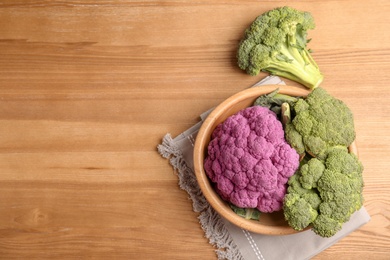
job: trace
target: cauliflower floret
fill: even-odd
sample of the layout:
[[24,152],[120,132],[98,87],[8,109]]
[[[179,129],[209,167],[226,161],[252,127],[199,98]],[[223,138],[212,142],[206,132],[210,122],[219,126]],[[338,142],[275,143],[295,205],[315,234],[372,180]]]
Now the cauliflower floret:
[[242,110],[228,118],[215,129],[208,147],[208,153],[204,165],[206,173],[215,186],[217,193],[225,200],[241,208],[256,208],[262,212],[272,212],[281,210],[283,206],[283,199],[286,192],[288,179],[294,174],[299,165],[299,154],[285,141],[283,128],[281,122],[277,119],[276,114],[267,108],[259,106],[254,106]]

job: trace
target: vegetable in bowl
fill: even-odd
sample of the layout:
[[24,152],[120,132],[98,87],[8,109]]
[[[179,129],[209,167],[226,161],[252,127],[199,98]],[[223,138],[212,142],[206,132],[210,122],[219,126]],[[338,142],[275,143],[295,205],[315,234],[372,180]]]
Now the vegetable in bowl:
[[[290,104],[290,123],[294,120],[296,113],[294,109],[295,103],[301,99],[306,99],[310,92],[301,87],[274,85],[266,85],[268,86],[257,87],[244,90],[230,97],[217,106],[204,121],[197,135],[194,147],[194,169],[198,184],[205,198],[218,213],[232,224],[255,233],[270,235],[284,235],[297,233],[314,227],[315,218],[319,217],[316,223],[325,222],[329,223],[329,219],[326,214],[322,215],[320,208],[317,208],[312,211],[314,217],[309,217],[309,225],[300,229],[294,229],[288,222],[284,214],[284,209],[286,202],[286,198],[290,193],[289,189],[293,186],[296,188],[303,188],[292,183],[293,179],[300,175],[301,167],[311,159],[316,158],[310,163],[311,167],[326,163],[324,159],[314,157],[306,152],[300,158],[301,160],[295,174],[290,177],[287,186],[287,192],[284,197],[282,210],[270,213],[257,212],[259,209],[247,208],[240,208],[223,199],[217,192],[215,185],[207,175],[205,169],[205,162],[208,156],[208,148],[214,131],[230,117],[238,113],[242,110],[252,107],[260,96],[262,100],[260,103],[268,109],[274,111],[276,120],[280,121],[286,115],[288,110],[281,109],[287,104]],[[318,189],[313,187],[300,196],[311,203],[318,205],[324,201],[320,194]],[[357,159],[357,149],[355,141],[348,147],[349,154],[355,154]],[[323,210],[327,209],[322,205]],[[338,222],[340,226],[343,222]]]
[[[264,97],[260,99],[279,104],[280,108],[284,104],[292,105],[288,121],[285,125],[285,134],[287,142],[299,153],[302,160],[298,171],[289,179],[287,193],[284,199],[283,212],[288,223],[294,230],[302,230],[310,226],[315,233],[323,237],[329,237],[334,235],[342,228],[342,224],[349,220],[351,215],[363,206],[363,188],[364,184],[362,175],[363,167],[357,156],[349,152],[348,148],[356,138],[352,111],[344,102],[332,96],[324,89],[319,87],[315,89],[304,98],[293,100],[283,98],[283,104],[276,102],[274,97],[270,98]],[[267,101],[261,104],[267,105]]]
[[216,192],[225,200],[240,208],[256,208],[261,212],[269,213],[281,210],[283,205],[283,199],[287,191],[287,181],[296,171],[299,165],[299,154],[285,141],[283,127],[276,114],[267,108],[259,106],[253,106],[242,110],[228,118],[222,123],[217,126],[212,135],[208,148],[208,155],[205,160],[204,167],[206,174],[215,185]]
[[295,115],[291,122],[285,126],[286,138],[291,145],[301,154],[306,152],[317,158],[325,159],[328,152],[335,146],[340,146],[348,147],[355,139],[355,134],[353,114],[346,104],[340,100],[333,97],[323,88],[317,88],[310,93],[306,99],[299,99],[293,106]]
[[[305,97],[280,95],[277,90],[257,98],[251,106],[243,108],[217,125],[211,136],[204,162],[204,169],[215,190],[223,200],[228,202],[236,213],[245,219],[257,219],[261,213],[281,212],[289,227],[297,231],[301,231],[310,228],[319,235],[325,237],[334,236],[351,215],[363,206],[363,180],[362,176],[363,166],[354,153],[349,152],[355,137],[352,113],[343,102],[334,98],[321,88],[316,88]],[[302,116],[303,110],[307,114],[304,119],[313,121],[307,131],[311,137],[307,138],[301,136],[294,124],[303,122]],[[314,137],[326,140],[322,150],[318,153],[313,153],[312,144],[306,145]],[[303,150],[299,150],[291,141],[290,128],[294,128],[294,138],[299,137]],[[287,103],[290,107],[287,124],[281,122],[286,112],[282,109]],[[327,126],[321,131],[315,130],[314,123],[318,126]],[[327,134],[322,136],[317,134]]]
[[311,225],[314,232],[323,237],[330,237],[334,235],[342,228],[342,224],[349,220],[351,215],[362,207],[363,203],[363,180],[362,175],[363,167],[356,155],[349,153],[347,147],[339,146],[332,149],[328,154],[326,160],[320,160],[316,158],[312,158],[302,164],[299,170],[294,176],[290,178],[288,192],[284,199],[284,215],[290,226],[296,230],[301,230]]

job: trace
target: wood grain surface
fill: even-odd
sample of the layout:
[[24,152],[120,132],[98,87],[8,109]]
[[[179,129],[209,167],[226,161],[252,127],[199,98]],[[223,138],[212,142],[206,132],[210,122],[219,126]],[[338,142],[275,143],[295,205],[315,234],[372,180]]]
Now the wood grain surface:
[[169,163],[158,154],[156,147],[167,132],[174,136],[196,123],[200,114],[233,94],[250,86],[267,75],[250,77],[236,67],[235,50],[244,30],[258,14],[276,7],[286,5],[312,12],[317,25],[316,29],[309,32],[313,54],[325,77],[322,87],[348,104],[354,113],[360,157],[365,167],[365,206],[372,218],[369,223],[318,255],[314,259],[390,259],[390,155],[390,105],[388,96],[390,76],[390,8],[388,0],[368,1],[238,1],[146,1],[86,1],[40,1],[2,0],[0,7],[0,259],[7,259],[216,259],[214,249],[204,236],[187,194],[178,188],[176,175]]

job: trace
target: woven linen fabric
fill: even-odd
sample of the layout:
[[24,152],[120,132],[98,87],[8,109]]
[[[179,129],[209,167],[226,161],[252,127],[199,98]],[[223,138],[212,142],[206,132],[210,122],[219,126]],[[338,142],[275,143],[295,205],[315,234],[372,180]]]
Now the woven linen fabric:
[[[200,116],[201,121],[173,139],[170,134],[166,134],[161,144],[158,145],[158,151],[164,158],[168,158],[171,164],[178,174],[180,188],[187,191],[192,201],[194,211],[199,213],[199,217],[200,224],[211,244],[216,247],[216,252],[218,259],[239,260],[300,260],[309,259],[334,244],[342,238],[346,236],[368,222],[371,218],[364,207],[352,215],[350,219],[337,234],[330,238],[324,238],[317,235],[310,230],[291,235],[273,236],[258,234],[242,229],[234,225],[219,215],[208,203],[202,193],[197,183],[193,168],[193,148],[197,133],[205,119],[212,110],[211,108]],[[279,77],[273,76],[269,76],[251,87],[260,87],[263,85],[286,85]]]

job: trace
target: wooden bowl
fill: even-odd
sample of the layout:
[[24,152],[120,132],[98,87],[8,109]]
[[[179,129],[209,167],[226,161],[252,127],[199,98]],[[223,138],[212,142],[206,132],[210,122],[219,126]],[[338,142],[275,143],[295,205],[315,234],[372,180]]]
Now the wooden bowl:
[[[207,150],[211,135],[215,128],[227,118],[241,110],[252,105],[259,96],[270,93],[279,87],[279,93],[295,96],[307,96],[310,91],[300,88],[291,86],[271,85],[266,86],[256,87],[244,90],[232,96],[224,101],[213,110],[203,123],[196,138],[194,149],[194,169],[198,183],[206,199],[215,210],[223,217],[232,223],[239,227],[255,233],[270,235],[285,235],[299,232],[290,227],[284,218],[283,211],[272,213],[262,213],[259,221],[253,220],[248,220],[235,214],[226,201],[222,200],[219,195],[215,191],[204,170],[204,159],[207,154]],[[349,148],[351,152],[357,154],[357,149],[354,142]]]

